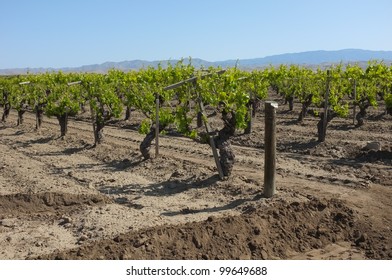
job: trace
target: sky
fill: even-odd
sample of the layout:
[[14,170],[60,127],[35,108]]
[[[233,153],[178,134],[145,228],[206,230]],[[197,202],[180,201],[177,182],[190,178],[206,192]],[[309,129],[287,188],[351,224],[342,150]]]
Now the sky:
[[372,50],[392,50],[392,0],[386,0],[230,0],[45,0],[0,0],[0,69],[34,67],[74,67],[111,61],[116,62],[139,59],[144,60],[164,60],[190,57],[213,61],[237,59],[259,58],[271,55],[316,50],[337,50],[349,48]]

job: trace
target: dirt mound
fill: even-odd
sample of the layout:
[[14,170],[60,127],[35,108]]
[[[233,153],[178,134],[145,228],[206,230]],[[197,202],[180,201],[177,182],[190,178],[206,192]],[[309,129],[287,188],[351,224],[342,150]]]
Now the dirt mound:
[[[217,218],[209,217],[206,221],[189,223],[184,225],[157,227],[137,232],[132,232],[117,236],[112,240],[104,240],[85,246],[65,252],[59,252],[42,258],[47,259],[286,259],[300,252],[323,248],[329,244],[341,241],[351,242],[354,246],[364,244],[363,249],[374,252],[369,244],[369,236],[363,234],[360,226],[357,222],[357,214],[338,200],[320,200],[312,197],[305,202],[294,202],[290,203],[282,201],[271,207],[265,212],[252,208],[246,209],[242,215],[223,218]],[[387,255],[373,255],[374,258],[387,258]]]
[[109,202],[109,199],[100,195],[94,195],[78,194],[78,195],[66,193],[58,193],[44,192],[46,193],[34,194],[29,194],[23,193],[0,196],[0,212],[3,216],[8,215],[30,214],[40,212],[50,212],[62,210],[66,210],[66,208],[79,207],[85,205],[94,205],[103,204]]

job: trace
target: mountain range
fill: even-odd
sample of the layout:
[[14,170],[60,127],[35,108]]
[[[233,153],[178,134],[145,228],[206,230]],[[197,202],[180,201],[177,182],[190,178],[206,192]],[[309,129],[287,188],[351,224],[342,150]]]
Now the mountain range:
[[[266,67],[270,65],[289,64],[294,64],[305,65],[311,67],[324,67],[341,62],[345,64],[350,63],[358,63],[364,66],[370,60],[382,60],[386,63],[392,63],[392,51],[374,51],[358,49],[346,49],[334,51],[324,51],[320,50],[295,53],[289,53],[263,57],[264,58],[245,59],[218,61],[212,62],[196,58],[192,58],[192,63],[196,68],[214,66],[231,67],[236,65],[243,69],[254,69]],[[33,73],[56,71],[60,70],[66,72],[93,72],[104,73],[113,68],[125,71],[136,70],[150,66],[156,67],[160,62],[163,67],[169,62],[168,60],[157,61],[135,60],[130,61],[114,62],[107,62],[100,64],[85,65],[80,67],[48,68],[22,68],[0,69],[0,75],[4,75],[23,74],[28,72]],[[171,63],[175,63],[179,60],[170,60]],[[188,63],[188,57],[183,62]]]

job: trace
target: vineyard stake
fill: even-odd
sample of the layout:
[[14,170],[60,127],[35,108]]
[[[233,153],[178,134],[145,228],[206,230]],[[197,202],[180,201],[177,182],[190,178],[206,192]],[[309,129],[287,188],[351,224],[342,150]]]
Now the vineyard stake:
[[159,96],[157,92],[156,97],[156,120],[155,137],[155,157],[158,157],[159,153],[159,105],[160,107]]
[[209,139],[215,161],[219,176],[221,180],[224,179],[224,176],[220,161],[217,150],[215,144],[214,135],[213,137],[212,132],[210,126],[208,122],[203,103],[200,96],[199,95],[198,101],[201,113],[202,113],[202,118],[204,122]]
[[324,107],[324,113],[323,126],[322,137],[321,142],[324,142],[326,137],[327,126],[328,122],[327,123],[328,115],[328,106],[330,86],[330,74],[331,74],[330,70],[327,70],[327,74],[326,89]]
[[94,111],[90,100],[90,112],[92,120],[93,131],[94,135],[94,148],[97,144],[97,140],[96,125],[96,117],[94,113]]
[[272,197],[275,193],[275,188],[276,166],[276,108],[278,108],[278,103],[271,101],[266,101],[265,104],[265,152],[264,175],[264,197],[268,198]]
[[81,81],[74,81],[76,82],[70,82],[66,84],[69,86],[79,84],[81,84]]
[[357,96],[356,91],[356,81],[354,78],[353,94],[354,92],[354,102],[353,117],[353,125],[355,125],[356,109],[356,100]]
[[250,134],[252,132],[253,120],[253,106],[254,105],[250,104],[248,106],[248,118],[247,127],[245,129],[244,134]]
[[[165,87],[163,90],[170,90],[175,89],[187,83],[194,82],[199,78],[196,76],[190,78],[179,82]],[[215,73],[211,73],[205,74],[199,77],[202,79],[203,79],[207,77],[214,75],[212,74],[216,74],[220,75],[226,72],[226,70],[222,69],[224,70],[220,70]]]

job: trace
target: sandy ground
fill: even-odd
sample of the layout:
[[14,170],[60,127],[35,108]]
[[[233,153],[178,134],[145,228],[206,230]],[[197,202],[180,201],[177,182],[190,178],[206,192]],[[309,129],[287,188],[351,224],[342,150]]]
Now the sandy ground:
[[[15,111],[0,128],[0,259],[392,259],[392,118],[374,110],[362,128],[354,128],[350,119],[336,119],[330,124],[326,143],[316,143],[316,119],[307,116],[303,124],[294,123],[298,112],[287,112],[286,106],[279,106],[277,116],[277,194],[271,199],[263,198],[264,138],[264,112],[258,112],[253,132],[249,135],[238,134],[232,141],[237,159],[233,174],[227,181],[218,180],[210,147],[185,138],[166,135],[160,139],[160,157],[144,161],[137,149],[143,137],[135,129],[140,120],[136,112],[133,119],[128,122],[121,121],[105,127],[105,143],[93,148],[92,125],[84,119],[70,120],[68,136],[60,140],[57,119],[45,118],[41,131],[35,131],[35,116],[30,113],[25,113],[25,123],[17,128]],[[369,140],[381,142],[382,150],[376,152],[363,149]],[[219,120],[211,120],[213,127],[219,125]]]

